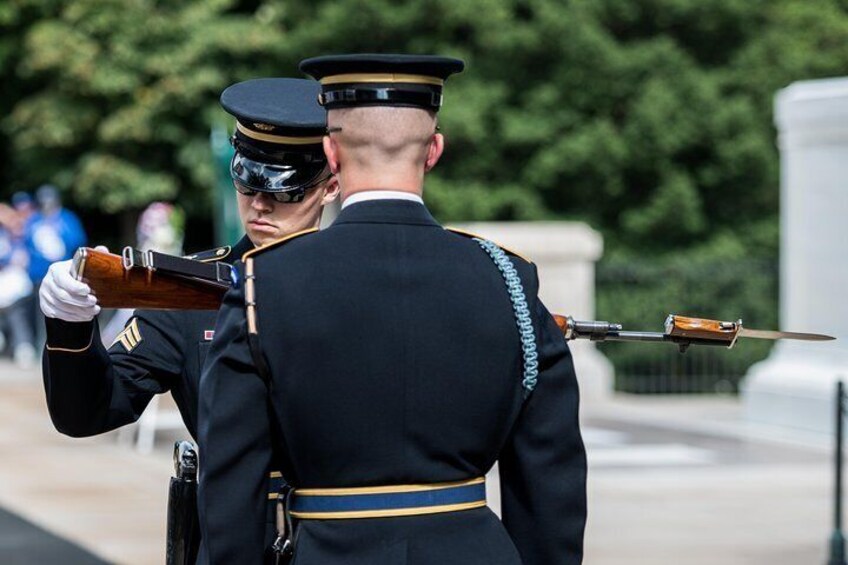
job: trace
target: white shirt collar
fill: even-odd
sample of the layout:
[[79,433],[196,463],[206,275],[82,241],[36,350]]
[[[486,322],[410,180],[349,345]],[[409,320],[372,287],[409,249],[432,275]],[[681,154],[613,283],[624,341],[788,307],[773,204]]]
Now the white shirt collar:
[[386,200],[391,199],[412,201],[424,205],[423,199],[418,195],[406,192],[389,190],[371,190],[356,193],[346,198],[343,202],[341,208],[343,209],[353,204],[360,202],[376,200]]

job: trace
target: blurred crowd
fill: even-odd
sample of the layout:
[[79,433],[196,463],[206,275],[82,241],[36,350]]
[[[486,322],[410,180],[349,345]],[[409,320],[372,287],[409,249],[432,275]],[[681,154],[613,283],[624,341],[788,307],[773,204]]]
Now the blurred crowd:
[[63,206],[58,190],[53,185],[42,185],[33,195],[20,191],[13,195],[9,204],[0,203],[0,352],[10,355],[19,367],[28,368],[35,364],[44,339],[44,330],[37,298],[38,289],[51,263],[71,258],[78,247],[86,245],[86,234],[78,217]]

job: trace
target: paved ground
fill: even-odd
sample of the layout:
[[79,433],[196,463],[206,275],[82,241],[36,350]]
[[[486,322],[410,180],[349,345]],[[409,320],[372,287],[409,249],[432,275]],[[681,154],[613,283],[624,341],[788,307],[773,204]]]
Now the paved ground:
[[[590,463],[590,515],[585,562],[590,565],[707,565],[801,565],[825,563],[831,506],[830,454],[824,438],[793,437],[743,424],[738,403],[731,398],[646,398],[624,397],[609,403],[584,406],[584,432]],[[114,436],[74,441],[55,432],[49,422],[37,372],[20,372],[0,362],[0,507],[111,562],[134,564],[163,563],[166,487],[171,472],[170,451],[172,435],[158,442],[153,454],[144,456],[117,444]],[[52,563],[36,552],[38,544],[62,542],[13,519],[0,522],[0,545],[13,542],[19,553],[27,543],[33,547],[30,561],[0,560],[4,563]]]
[[13,514],[0,510],[0,563],[7,565],[23,565],[37,563],[56,563],[60,562],[64,565],[105,565],[107,562],[71,543],[47,532]]
[[[21,517],[54,534],[79,544],[108,561],[132,564],[160,564],[164,562],[165,514],[168,482],[172,467],[166,448],[148,456],[141,456],[127,448],[117,446],[113,436],[90,439],[68,439],[54,431],[48,417],[38,371],[22,373],[0,363],[0,507]],[[34,558],[27,563],[51,563]]]
[[831,512],[831,462],[824,438],[810,438],[806,446],[799,442],[804,439],[765,429],[753,429],[740,420],[740,407],[734,399],[650,398],[625,397],[607,405],[585,408],[585,436],[590,464],[590,518],[587,530],[586,563],[590,564],[785,565],[825,564]]

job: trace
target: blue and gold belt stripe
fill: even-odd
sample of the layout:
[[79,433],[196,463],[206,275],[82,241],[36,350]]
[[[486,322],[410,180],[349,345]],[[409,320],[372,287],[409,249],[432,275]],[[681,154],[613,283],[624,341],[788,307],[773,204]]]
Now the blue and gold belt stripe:
[[461,511],[486,506],[485,478],[479,477],[474,479],[443,483],[349,488],[313,488],[295,489],[288,510],[292,517],[300,519],[349,519],[410,516]]

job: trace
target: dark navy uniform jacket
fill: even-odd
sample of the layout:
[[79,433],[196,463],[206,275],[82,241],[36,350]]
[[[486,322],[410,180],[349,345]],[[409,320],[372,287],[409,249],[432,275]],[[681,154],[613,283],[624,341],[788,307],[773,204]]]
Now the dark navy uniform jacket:
[[[201,370],[209,347],[217,311],[170,311],[136,310],[123,333],[127,336],[117,340],[108,349],[102,345],[96,321],[79,323],[46,318],[47,342],[43,358],[43,375],[49,413],[57,430],[69,436],[80,437],[96,435],[136,421],[155,394],[171,391],[187,428],[194,438],[197,430],[197,400]],[[197,254],[219,260],[232,261],[254,246],[245,236],[229,253]]]
[[[302,520],[296,525],[294,565],[572,564],[581,562],[586,509],[586,462],[578,424],[578,390],[569,349],[554,321],[537,297],[538,281],[534,265],[512,257],[524,284],[536,328],[541,365],[537,388],[525,402],[522,387],[522,353],[512,307],[501,272],[474,240],[443,229],[420,203],[396,200],[358,202],[344,209],[331,227],[254,252],[256,334],[248,335],[243,279],[225,298],[201,384],[200,436],[202,459],[199,504],[205,548],[212,563],[262,563],[271,537],[264,520],[272,444],[283,448],[283,476],[296,488],[358,487],[447,482],[483,476],[498,460],[502,485],[503,524],[487,507],[448,513],[406,517],[338,520]],[[259,363],[268,364],[268,383],[256,371],[248,339],[255,340]]]

